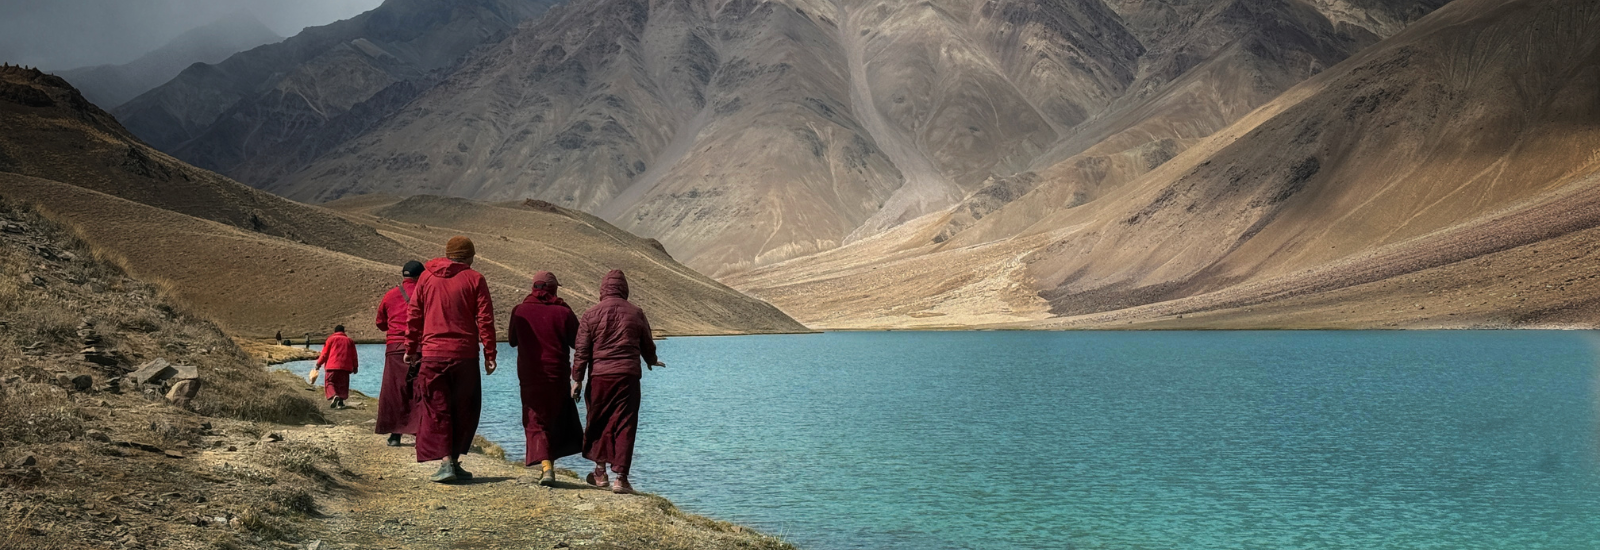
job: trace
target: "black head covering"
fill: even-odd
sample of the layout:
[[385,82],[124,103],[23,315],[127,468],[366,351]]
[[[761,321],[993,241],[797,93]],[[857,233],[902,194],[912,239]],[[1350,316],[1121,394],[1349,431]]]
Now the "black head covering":
[[409,261],[403,266],[402,273],[402,277],[413,278],[419,277],[424,268],[423,264],[417,261]]

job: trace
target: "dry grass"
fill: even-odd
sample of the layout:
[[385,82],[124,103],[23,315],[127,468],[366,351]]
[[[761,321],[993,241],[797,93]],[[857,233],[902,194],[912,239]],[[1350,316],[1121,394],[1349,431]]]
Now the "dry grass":
[[[215,325],[174,302],[170,288],[133,279],[104,252],[92,249],[70,228],[37,212],[0,201],[0,253],[0,359],[0,526],[0,548],[154,547],[268,548],[271,540],[296,537],[305,519],[316,514],[314,495],[340,484],[339,454],[332,449],[293,442],[257,443],[263,421],[298,424],[323,421],[315,404],[290,390]],[[159,391],[124,387],[122,392],[100,391],[101,384],[157,357],[198,367],[204,384],[188,410],[167,403]],[[84,362],[78,354],[84,343],[83,326],[99,339],[96,346],[122,357],[118,365],[104,366]],[[223,451],[229,446],[242,449],[218,466],[197,460],[204,450]],[[72,385],[71,378],[88,375],[94,383],[86,392]]]

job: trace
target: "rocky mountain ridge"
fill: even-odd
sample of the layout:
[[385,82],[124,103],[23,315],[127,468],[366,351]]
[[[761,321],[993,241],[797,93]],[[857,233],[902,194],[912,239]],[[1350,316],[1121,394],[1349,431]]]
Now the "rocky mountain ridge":
[[1439,0],[1352,3],[1244,0],[1217,3],[1076,1],[1044,4],[1017,1],[679,2],[599,0],[570,3],[478,55],[390,118],[286,178],[258,184],[298,200],[322,201],[360,193],[434,193],[493,200],[535,198],[596,213],[633,232],[656,237],[688,264],[711,274],[726,274],[838,247],[959,203],[998,179],[1136,156],[1138,161],[1093,185],[1110,188],[1155,166],[1315,72],[1322,70],[1440,4]]
[[217,63],[236,53],[266,44],[275,43],[284,40],[246,10],[241,10],[211,23],[185,32],[165,45],[131,62],[119,65],[103,65],[60,71],[56,74],[70,81],[92,102],[105,109],[112,109],[175,78],[186,68],[196,63]]

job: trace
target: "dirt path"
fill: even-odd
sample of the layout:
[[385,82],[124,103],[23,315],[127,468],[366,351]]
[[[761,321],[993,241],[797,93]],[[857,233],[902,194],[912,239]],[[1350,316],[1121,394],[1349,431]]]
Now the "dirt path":
[[352,409],[332,413],[333,425],[298,428],[285,432],[286,438],[338,449],[347,482],[317,501],[321,517],[307,525],[310,537],[321,541],[321,549],[427,549],[450,548],[520,549],[571,548],[791,548],[777,539],[737,526],[679,512],[669,501],[652,495],[618,495],[586,485],[570,472],[562,471],[555,488],[538,486],[533,472],[509,462],[479,454],[468,455],[462,465],[475,476],[472,482],[446,485],[425,481],[437,469],[437,463],[415,463],[410,436],[402,447],[387,447],[383,436],[372,434],[370,421],[375,400],[352,395]]

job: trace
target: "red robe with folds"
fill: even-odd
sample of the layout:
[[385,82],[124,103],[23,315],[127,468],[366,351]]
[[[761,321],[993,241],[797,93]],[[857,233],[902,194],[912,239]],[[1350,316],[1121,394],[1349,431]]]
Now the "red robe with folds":
[[323,371],[326,398],[334,398],[347,399],[349,392],[349,376],[358,369],[358,361],[354,344],[343,332],[335,332],[326,339],[315,365]]
[[375,433],[384,434],[415,434],[412,419],[413,391],[407,379],[409,367],[404,361],[405,346],[409,305],[409,297],[414,295],[417,282],[415,278],[406,278],[401,286],[389,290],[380,301],[375,324],[378,329],[386,332],[386,346],[384,370],[379,393]]
[[615,473],[626,475],[630,468],[637,429],[640,397],[641,358],[650,364],[658,361],[648,320],[641,309],[627,301],[628,287],[623,271],[613,270],[605,276],[600,288],[601,300],[583,314],[575,347],[573,379],[580,382],[588,375],[586,395],[588,423],[585,433],[584,457],[596,462],[610,464]]
[[444,258],[437,258],[426,263],[408,308],[406,343],[408,351],[421,353],[422,360],[415,386],[417,397],[414,411],[417,461],[424,462],[467,453],[479,423],[482,393],[477,354],[481,343],[484,360],[494,360],[496,354],[492,304],[486,279],[467,265]]
[[569,352],[575,341],[579,326],[578,319],[564,301],[543,289],[537,289],[513,310],[508,331],[508,343],[518,349],[517,366],[522,404],[522,421],[525,429],[526,449],[525,464],[530,466],[544,460],[552,460],[579,453],[583,443],[583,429],[576,405],[570,397],[569,380],[570,373]]

